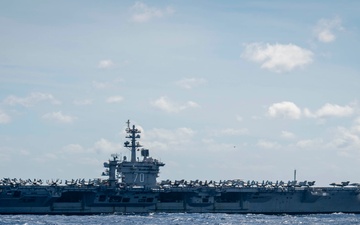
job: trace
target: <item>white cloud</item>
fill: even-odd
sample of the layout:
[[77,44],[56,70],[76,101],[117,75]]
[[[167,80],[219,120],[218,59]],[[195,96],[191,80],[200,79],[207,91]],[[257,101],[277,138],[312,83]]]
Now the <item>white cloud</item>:
[[72,102],[76,105],[91,105],[93,102],[93,100],[89,99],[85,99],[81,100],[75,100]]
[[154,18],[161,18],[174,13],[174,11],[171,7],[167,7],[164,9],[159,9],[154,7],[150,7],[145,4],[141,2],[137,2],[131,7],[131,11],[133,12],[131,19],[132,21],[140,23],[147,22]]
[[173,102],[168,98],[163,96],[156,100],[150,103],[154,106],[164,111],[172,113],[172,112],[176,113],[189,108],[195,108],[200,106],[196,103],[192,101],[189,101],[184,104],[180,104]]
[[103,89],[114,88],[118,88],[119,86],[118,84],[124,81],[122,80],[124,79],[119,78],[111,81],[106,82],[92,81],[92,84],[95,89]]
[[242,117],[238,115],[237,114],[236,119],[238,122],[242,122],[243,121],[243,117]]
[[103,89],[107,88],[111,86],[111,83],[103,82],[93,81],[92,83],[94,88],[99,89]]
[[360,134],[357,132],[352,128],[348,129],[340,127],[339,129],[338,127],[338,133],[337,137],[333,140],[333,143],[337,146],[335,147],[341,148],[354,147],[359,150],[360,146]]
[[10,116],[0,109],[0,124],[5,124],[11,122],[11,118]]
[[206,80],[202,78],[184,78],[184,79],[177,81],[177,85],[178,85],[183,88],[187,89],[191,89],[197,87],[206,83]]
[[262,117],[254,115],[255,116],[251,116],[251,119],[254,120],[261,120],[262,118]]
[[25,149],[21,150],[20,150],[19,154],[23,156],[28,156],[32,154],[27,150],[23,150]]
[[337,148],[347,149],[351,149],[351,148],[357,151],[360,149],[360,117],[356,119],[355,119],[353,124],[350,128],[340,127],[337,128],[335,137],[331,140],[330,146],[333,146]]
[[360,126],[360,117],[359,117],[355,119],[355,123],[359,124]]
[[113,143],[107,139],[101,138],[101,139],[95,142],[91,148],[85,148],[82,146],[78,144],[71,144],[64,146],[60,152],[60,153],[73,154],[95,153],[100,153],[111,154],[119,152],[122,148],[122,145],[118,143]]
[[59,111],[57,112],[48,113],[44,115],[43,114],[43,118],[49,120],[51,120],[62,123],[72,123],[76,118],[72,116],[63,114],[61,111]]
[[112,97],[108,97],[106,100],[107,103],[118,103],[123,101],[125,99],[121,96],[110,96]]
[[52,161],[59,158],[58,157],[56,154],[50,153],[46,153],[44,154],[43,154],[40,156],[34,158],[33,160],[40,162],[47,162]]
[[146,133],[146,138],[150,138],[160,140],[175,141],[178,139],[186,139],[190,138],[195,135],[196,132],[190,128],[189,128],[184,127],[173,130],[163,129],[156,128]]
[[97,152],[105,153],[109,153],[110,154],[115,153],[119,151],[120,148],[121,150],[122,145],[114,143],[111,142],[103,138],[100,139],[100,140],[95,143],[93,149]]
[[64,153],[77,154],[81,153],[85,153],[86,151],[81,145],[77,144],[70,144],[64,147],[63,148],[61,152]]
[[52,104],[61,104],[61,102],[53,97],[53,95],[45,93],[35,92],[27,96],[22,98],[12,95],[8,96],[4,101],[6,104],[13,105],[21,105],[25,107],[30,107],[36,104],[37,103],[44,101],[48,101]]
[[144,145],[149,147],[150,148],[166,150],[174,147],[178,147],[180,145],[189,143],[192,139],[195,136],[196,132],[190,128],[182,127],[184,128],[180,128],[173,130],[156,128],[147,132],[143,134],[144,138],[144,142],[148,142]]
[[275,118],[278,117],[294,119],[299,119],[301,116],[301,112],[300,108],[296,106],[293,102],[291,102],[283,101],[285,102],[275,103],[269,107],[268,111],[268,115]]
[[213,135],[217,136],[221,135],[232,136],[237,136],[244,135],[249,133],[248,129],[244,128],[240,129],[226,128],[228,129],[225,129],[213,131]]
[[328,104],[326,104],[316,112],[317,117],[331,116],[342,117],[349,116],[353,114],[354,113],[354,109],[349,106],[342,106],[326,103]]
[[261,64],[261,68],[267,69],[271,71],[279,72],[283,72],[290,71],[298,67],[301,67],[311,63],[313,60],[313,54],[310,50],[304,49],[296,45],[290,44],[271,44],[255,43],[245,44],[245,50],[241,57]]
[[331,116],[336,117],[344,117],[353,115],[355,111],[353,108],[347,105],[345,106],[341,106],[334,104],[326,103],[326,104],[316,111],[317,112],[312,113],[309,109],[305,108],[304,111],[304,115],[308,117],[319,118],[327,117]]
[[246,148],[246,143],[235,145],[233,144],[235,143],[224,143],[220,142],[217,140],[207,138],[203,138],[201,141],[204,147],[208,153],[210,152],[216,154],[224,154],[224,152],[226,152],[232,154],[233,154],[234,150],[235,149],[239,147],[242,148]]
[[257,144],[257,146],[262,147],[260,148],[273,149],[279,148],[281,147],[277,142],[273,142],[264,140],[259,140]]
[[291,139],[295,138],[295,136],[292,132],[286,131],[282,131],[281,133],[281,137],[287,139]]
[[335,31],[343,30],[343,28],[341,24],[341,19],[338,17],[336,17],[332,19],[323,19],[319,20],[316,26],[314,31],[317,38],[320,42],[329,43],[335,41],[336,37],[335,35]]
[[303,113],[305,117],[315,117],[315,116],[308,108],[304,108]]
[[304,117],[321,119],[320,122],[325,122],[324,117],[345,117],[352,116],[355,112],[355,108],[349,105],[341,106],[340,105],[327,103],[317,110],[313,112],[307,108],[305,108],[302,110],[298,107],[292,102],[283,101],[285,102],[275,103],[268,108],[268,116],[276,118],[278,117],[294,119],[299,119],[303,114]]
[[316,148],[314,147],[318,148],[322,146],[323,144],[323,140],[321,139],[307,139],[305,140],[301,140],[296,143],[296,146],[302,148]]
[[98,68],[103,69],[109,69],[114,67],[115,65],[115,64],[112,60],[106,59],[108,60],[103,60],[99,61],[98,66]]

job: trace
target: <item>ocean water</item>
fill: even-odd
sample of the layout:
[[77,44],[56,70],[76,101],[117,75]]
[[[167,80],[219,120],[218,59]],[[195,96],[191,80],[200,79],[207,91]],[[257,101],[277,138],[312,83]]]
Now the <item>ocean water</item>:
[[235,224],[265,225],[280,224],[335,224],[343,225],[356,224],[360,224],[360,215],[354,214],[325,214],[303,215],[257,215],[249,214],[245,215],[239,214],[209,214],[157,213],[152,214],[140,215],[102,215],[80,216],[45,215],[0,215],[0,224],[13,225],[17,224],[22,225],[60,225],[67,224],[71,225],[84,224],[89,225],[126,224],[132,225],[145,224],[163,225],[174,224],[185,225],[198,224],[214,224],[218,225]]

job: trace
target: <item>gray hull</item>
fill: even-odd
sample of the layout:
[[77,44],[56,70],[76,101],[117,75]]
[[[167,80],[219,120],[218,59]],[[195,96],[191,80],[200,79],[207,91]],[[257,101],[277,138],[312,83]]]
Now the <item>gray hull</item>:
[[250,213],[273,214],[297,214],[320,213],[333,213],[337,212],[350,213],[360,213],[360,197],[358,188],[338,188],[334,187],[320,188],[275,188],[271,189],[265,188],[213,188],[209,187],[191,188],[147,189],[128,188],[124,189],[118,189],[102,187],[70,188],[66,186],[33,186],[11,187],[2,186],[0,190],[0,214],[88,214],[111,213],[135,213],[168,212],[207,213]]

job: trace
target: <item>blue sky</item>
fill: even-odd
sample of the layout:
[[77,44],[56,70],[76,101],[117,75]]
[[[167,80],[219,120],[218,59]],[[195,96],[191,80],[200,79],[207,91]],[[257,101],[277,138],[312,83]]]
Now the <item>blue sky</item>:
[[318,185],[348,180],[359,183],[357,168],[360,161],[360,66],[358,62],[360,49],[360,3],[353,1],[304,1],[300,2],[278,1],[119,1],[6,1],[0,3],[0,177],[62,179],[99,177],[102,171],[102,164],[113,153],[129,156],[129,151],[123,148],[125,122],[129,119],[142,128],[142,142],[153,157],[160,159],[167,165],[161,170],[160,179],[184,179],[219,180],[240,178],[246,180],[290,180],[296,168],[299,180],[316,180]]

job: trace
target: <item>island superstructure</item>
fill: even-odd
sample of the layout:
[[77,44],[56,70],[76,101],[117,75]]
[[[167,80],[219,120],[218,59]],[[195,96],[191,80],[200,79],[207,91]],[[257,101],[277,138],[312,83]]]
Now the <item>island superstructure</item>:
[[[110,187],[115,187],[119,185],[123,187],[128,186],[134,186],[150,188],[156,187],[156,179],[158,176],[160,167],[165,165],[165,164],[149,156],[149,150],[142,148],[143,146],[139,143],[140,135],[141,131],[134,126],[130,127],[130,121],[127,121],[127,126],[126,130],[127,135],[126,137],[129,141],[124,142],[124,147],[128,148],[131,152],[131,158],[128,162],[126,156],[124,156],[123,160],[119,161],[117,155],[112,155],[113,159],[108,162],[104,163],[104,167],[108,168],[108,170],[102,174],[110,176],[108,179]],[[141,151],[142,161],[137,156],[137,151]],[[118,177],[121,177],[120,182],[118,181]]]

